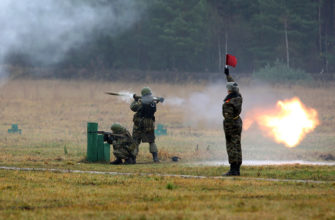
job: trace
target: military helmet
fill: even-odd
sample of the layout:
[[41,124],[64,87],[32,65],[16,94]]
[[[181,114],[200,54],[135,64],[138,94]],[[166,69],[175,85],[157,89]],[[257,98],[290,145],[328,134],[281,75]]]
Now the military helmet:
[[141,94],[142,96],[151,95],[152,93],[151,89],[149,87],[145,87],[141,90]]
[[121,133],[124,129],[124,127],[118,123],[114,123],[111,127],[111,129],[113,132],[114,133]]
[[226,86],[227,90],[234,92],[239,92],[239,88],[237,83],[235,82],[227,82]]

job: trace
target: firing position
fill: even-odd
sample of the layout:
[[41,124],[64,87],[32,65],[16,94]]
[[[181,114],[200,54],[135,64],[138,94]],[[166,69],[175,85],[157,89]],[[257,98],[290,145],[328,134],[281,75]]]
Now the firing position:
[[104,132],[104,141],[106,141],[113,146],[113,153],[116,159],[110,163],[114,165],[123,164],[134,164],[136,163],[135,156],[135,152],[136,144],[133,140],[128,130],[119,124],[118,123],[114,123],[111,127],[112,133]]
[[222,112],[224,119],[223,123],[224,133],[225,131],[226,147],[230,166],[230,170],[226,173],[222,175],[226,176],[240,176],[240,167],[242,163],[241,139],[242,125],[242,121],[239,115],[240,115],[242,108],[242,102],[243,100],[241,94],[239,93],[239,89],[238,85],[229,74],[229,70],[227,66],[225,68],[225,73],[227,80],[226,87],[228,91],[228,95],[225,97],[224,102],[222,106]]
[[158,102],[162,102],[165,100],[162,98],[153,97],[151,89],[145,86],[141,91],[142,97],[139,97],[134,94],[134,101],[131,103],[130,108],[135,113],[133,119],[133,131],[132,135],[134,140],[136,144],[135,153],[136,157],[139,151],[139,146],[141,142],[145,143],[149,143],[149,150],[153,157],[153,162],[159,162],[158,155],[158,151],[157,147],[155,143],[155,138],[154,129],[155,117],[154,115],[157,109],[156,106]]

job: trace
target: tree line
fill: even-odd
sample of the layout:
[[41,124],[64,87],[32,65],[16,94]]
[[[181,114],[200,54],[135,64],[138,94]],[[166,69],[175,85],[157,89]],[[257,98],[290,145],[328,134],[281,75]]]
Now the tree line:
[[86,68],[91,70],[102,71],[113,70],[118,71],[128,69],[151,72],[156,71],[183,72],[195,73],[204,72],[221,72],[224,66],[225,54],[230,53],[238,57],[238,64],[235,71],[242,73],[249,74],[277,61],[291,68],[297,68],[313,74],[326,74],[333,75],[335,68],[335,1],[331,0],[202,0],[137,0],[139,7],[146,7],[145,13],[141,17],[131,28],[116,36],[112,33],[104,32],[96,33],[94,40],[69,51],[66,58],[57,68]]

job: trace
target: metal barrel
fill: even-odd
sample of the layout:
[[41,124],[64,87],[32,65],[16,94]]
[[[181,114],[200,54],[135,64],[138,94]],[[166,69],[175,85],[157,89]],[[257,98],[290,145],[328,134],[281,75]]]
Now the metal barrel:
[[104,143],[104,161],[109,163],[110,161],[110,144],[106,143]]
[[87,161],[92,162],[96,162],[98,158],[97,151],[97,133],[96,133],[98,130],[98,123],[94,122],[88,122],[87,125],[87,158],[86,156]]
[[104,161],[104,135],[100,134],[98,134],[97,137],[97,157],[98,161]]

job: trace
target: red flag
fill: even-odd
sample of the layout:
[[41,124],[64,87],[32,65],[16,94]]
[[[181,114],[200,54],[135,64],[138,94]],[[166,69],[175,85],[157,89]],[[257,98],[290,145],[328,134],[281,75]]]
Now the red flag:
[[237,61],[236,57],[230,54],[226,54],[226,65],[228,65],[234,67],[236,66],[237,62]]

